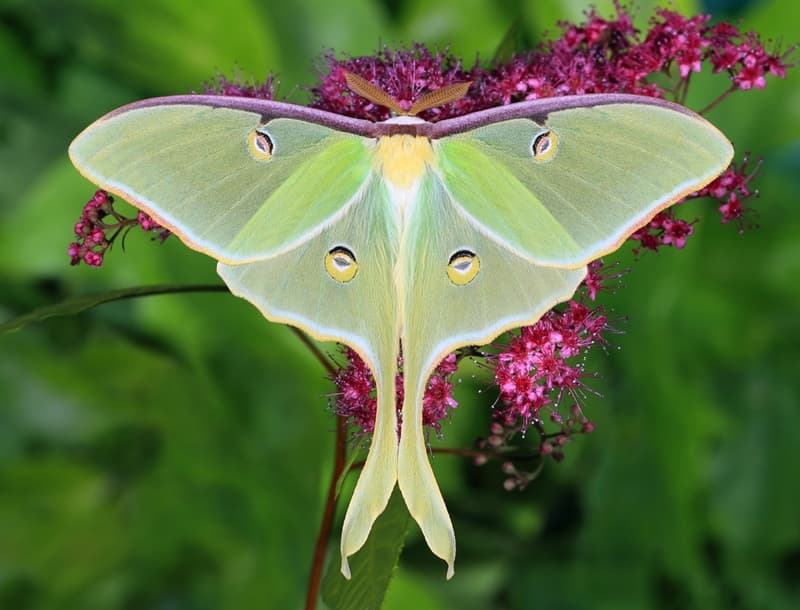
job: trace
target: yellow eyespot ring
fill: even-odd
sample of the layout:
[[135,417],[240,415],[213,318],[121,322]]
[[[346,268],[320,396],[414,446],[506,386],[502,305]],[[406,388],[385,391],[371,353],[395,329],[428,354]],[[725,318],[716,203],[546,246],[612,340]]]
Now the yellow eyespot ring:
[[453,284],[457,286],[463,286],[473,281],[480,271],[480,260],[476,254],[467,250],[459,250],[451,256],[447,268],[447,273],[448,277]]
[[330,250],[325,256],[324,265],[327,272],[333,279],[341,283],[347,283],[354,279],[358,271],[358,264],[352,251],[343,246],[337,246]]
[[558,137],[555,132],[547,131],[539,134],[535,137],[532,143],[531,148],[533,159],[538,162],[543,162],[548,161],[554,157],[558,148]]
[[274,146],[272,140],[267,134],[254,130],[248,135],[248,148],[251,155],[254,159],[263,161],[271,159]]

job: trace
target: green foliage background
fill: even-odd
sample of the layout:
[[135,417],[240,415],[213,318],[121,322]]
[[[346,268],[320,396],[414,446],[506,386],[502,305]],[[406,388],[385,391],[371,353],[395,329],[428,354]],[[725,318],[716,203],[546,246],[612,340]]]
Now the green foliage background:
[[[426,609],[729,609],[800,608],[800,409],[798,397],[800,374],[800,82],[796,69],[785,82],[771,80],[766,90],[736,94],[710,115],[742,152],[765,157],[756,205],[761,229],[740,236],[701,201],[685,211],[703,218],[684,252],[664,251],[633,263],[627,247],[617,257],[634,268],[621,289],[603,303],[629,319],[608,354],[597,354],[590,364],[603,374],[584,407],[599,429],[570,446],[564,464],[547,463],[542,476],[523,493],[505,493],[499,469],[445,456],[433,460],[458,532],[457,577],[445,583],[443,565],[430,554],[413,526],[384,607]],[[107,305],[79,316],[53,319],[0,338],[0,609],[212,609],[301,607],[331,462],[334,422],[326,407],[324,371],[286,328],[266,323],[248,303],[222,294],[153,297]],[[447,44],[470,63],[476,55],[488,60],[512,23],[532,42],[559,19],[578,19],[586,5],[580,0],[298,0],[294,2],[151,0],[121,4],[107,0],[3,0],[0,14],[0,321],[69,295],[144,284],[216,282],[213,262],[170,239],[161,247],[134,232],[100,270],[69,267],[65,250],[82,205],[93,191],[66,160],[67,143],[79,130],[111,108],[139,98],[194,90],[217,71],[261,78],[273,70],[281,80],[279,94],[302,103],[326,49],[354,55],[371,53],[381,43]],[[716,18],[742,19],[742,27],[792,44],[800,12],[795,0],[710,3]],[[476,392],[486,381],[466,370],[459,390],[462,405],[444,429],[446,446],[465,446],[486,430],[492,396]],[[724,76],[694,81],[692,105],[698,109],[725,88]],[[692,0],[674,3],[686,14],[705,9]],[[637,10],[643,26],[653,5],[645,0]]]

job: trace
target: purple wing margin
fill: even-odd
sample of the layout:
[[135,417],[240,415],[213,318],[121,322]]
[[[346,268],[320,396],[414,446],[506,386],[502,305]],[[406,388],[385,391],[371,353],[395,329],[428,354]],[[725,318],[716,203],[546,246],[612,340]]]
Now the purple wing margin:
[[588,94],[582,95],[553,97],[511,104],[472,113],[459,117],[444,120],[431,125],[429,137],[436,139],[471,130],[489,124],[512,119],[527,118],[542,124],[546,122],[549,113],[572,108],[583,108],[613,104],[646,104],[669,109],[689,115],[696,116],[692,111],[678,104],[657,98],[627,94]]
[[366,120],[353,118],[300,105],[283,102],[253,98],[229,96],[191,94],[185,95],[150,98],[123,106],[107,114],[105,119],[134,109],[166,105],[199,105],[240,110],[260,114],[265,121],[276,118],[289,118],[311,122],[334,129],[367,137],[376,137],[376,123]]
[[511,119],[526,118],[541,123],[546,122],[549,113],[573,108],[632,103],[652,105],[695,116],[692,111],[678,104],[657,98],[626,94],[595,94],[555,97],[516,103],[480,111],[434,123],[426,122],[408,124],[386,123],[376,123],[299,105],[284,102],[242,97],[192,94],[186,95],[151,98],[132,103],[110,112],[106,117],[110,117],[133,109],[170,104],[200,105],[241,110],[260,114],[265,122],[274,118],[290,118],[311,122],[341,131],[372,138],[391,135],[404,134],[438,139],[471,130],[489,124]]

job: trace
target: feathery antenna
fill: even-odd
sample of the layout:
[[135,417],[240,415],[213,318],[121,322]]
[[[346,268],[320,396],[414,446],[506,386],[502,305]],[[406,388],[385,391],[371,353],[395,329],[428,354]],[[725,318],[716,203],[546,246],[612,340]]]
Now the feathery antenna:
[[436,90],[427,93],[413,103],[408,111],[403,110],[399,102],[377,86],[358,75],[345,71],[344,75],[348,86],[353,92],[378,105],[386,107],[398,115],[414,116],[426,110],[459,100],[465,96],[472,82],[470,81],[448,85]]
[[378,105],[386,107],[399,115],[406,114],[398,102],[388,94],[377,86],[371,83],[365,79],[355,74],[345,71],[345,78],[349,88],[355,93]]
[[445,104],[459,100],[465,96],[472,83],[470,80],[466,82],[448,85],[434,91],[427,93],[413,103],[411,107],[408,111],[408,115],[414,116],[425,110],[441,106]]

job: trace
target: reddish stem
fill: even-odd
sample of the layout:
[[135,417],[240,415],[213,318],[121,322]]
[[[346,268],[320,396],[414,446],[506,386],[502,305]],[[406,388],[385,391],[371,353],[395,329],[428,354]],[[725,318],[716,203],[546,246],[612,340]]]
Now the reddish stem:
[[[314,610],[318,599],[326,551],[336,507],[336,485],[344,468],[346,453],[346,432],[347,428],[346,417],[336,416],[336,437],[334,447],[334,463],[332,471],[324,510],[317,537],[309,579],[305,610]],[[335,369],[331,362],[313,341],[302,331],[294,327],[289,328],[311,352],[330,375],[335,374]]]
[[732,86],[722,94],[715,100],[697,113],[700,115],[704,115],[710,111],[719,104],[725,99],[732,93],[737,90],[736,84]]
[[334,450],[334,466],[330,478],[328,492],[323,515],[319,529],[310,573],[305,610],[314,610],[318,599],[326,551],[336,507],[336,484],[344,468],[346,448],[346,419],[341,416],[336,416],[336,438]]

